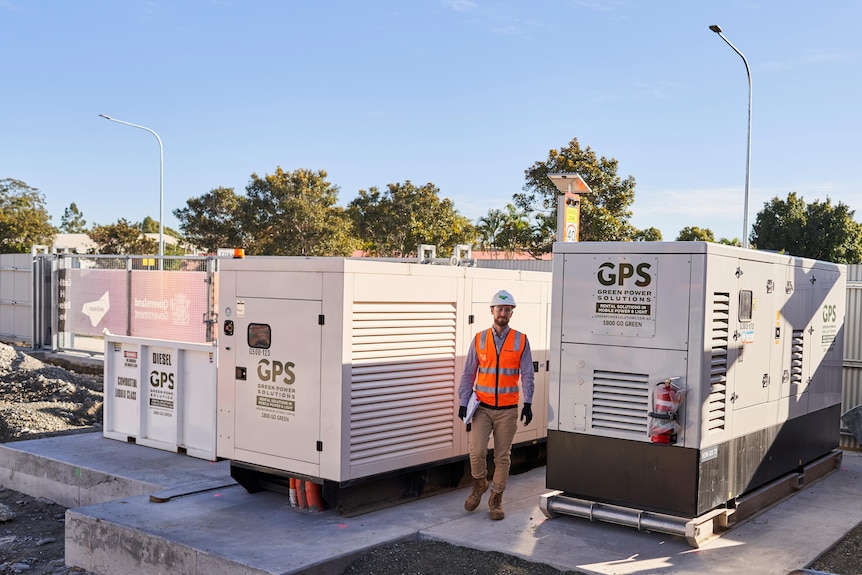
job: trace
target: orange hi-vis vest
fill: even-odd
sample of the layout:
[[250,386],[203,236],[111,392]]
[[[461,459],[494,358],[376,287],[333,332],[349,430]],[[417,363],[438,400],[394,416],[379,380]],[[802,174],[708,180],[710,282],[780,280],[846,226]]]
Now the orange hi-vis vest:
[[518,383],[520,375],[520,363],[524,347],[525,335],[510,328],[498,354],[495,345],[493,327],[485,331],[476,334],[474,343],[478,361],[478,370],[475,385],[475,390],[478,400],[483,404],[497,408],[517,407],[519,399],[519,390]]

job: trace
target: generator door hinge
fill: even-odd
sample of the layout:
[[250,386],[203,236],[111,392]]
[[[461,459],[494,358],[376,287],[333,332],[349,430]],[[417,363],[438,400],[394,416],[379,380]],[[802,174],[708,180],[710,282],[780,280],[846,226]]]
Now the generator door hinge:
[[325,323],[325,315],[321,314],[318,317],[318,325],[324,325]]
[[738,399],[738,395],[734,392],[733,392],[730,397],[731,404],[732,403],[736,403],[734,402]]
[[743,274],[741,267],[737,267],[736,271],[735,272],[735,276],[738,278],[742,276]]
[[765,388],[769,386],[770,384],[770,378],[769,374],[764,374],[762,378],[762,387]]
[[767,281],[766,288],[767,293],[773,293],[774,289],[774,283],[772,279],[768,279]]
[[473,324],[475,319],[473,314],[470,314],[468,317],[468,324]]
[[317,441],[316,444],[316,451],[321,452],[323,451],[323,445],[322,441]]
[[812,275],[809,280],[812,285],[817,281],[815,276],[813,275]]

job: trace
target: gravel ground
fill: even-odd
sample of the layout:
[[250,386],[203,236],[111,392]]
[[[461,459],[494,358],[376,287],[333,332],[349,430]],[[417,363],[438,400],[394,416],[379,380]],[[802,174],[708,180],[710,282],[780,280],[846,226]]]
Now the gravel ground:
[[[101,374],[82,373],[66,363],[66,367],[45,364],[19,349],[0,343],[0,443],[100,429],[102,418],[103,387]],[[31,575],[92,575],[85,571],[64,565],[64,522],[65,508],[43,498],[28,496],[0,486],[0,575],[16,573]],[[380,548],[365,555],[344,571],[343,575],[554,575],[567,573],[542,564],[532,563],[501,553],[480,551],[427,540],[403,542]],[[808,567],[820,571],[837,575],[862,575],[862,523]]]

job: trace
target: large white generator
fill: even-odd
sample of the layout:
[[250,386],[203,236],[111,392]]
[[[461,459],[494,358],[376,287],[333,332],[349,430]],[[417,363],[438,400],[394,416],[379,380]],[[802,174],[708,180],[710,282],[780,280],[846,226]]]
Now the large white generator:
[[[499,288],[512,292],[518,304],[510,325],[527,334],[532,347],[536,380],[533,422],[515,435],[515,445],[543,444],[546,436],[547,367],[551,273],[531,272],[345,258],[250,258],[221,261],[219,284],[218,457],[230,459],[233,478],[250,490],[272,486],[281,477],[295,477],[323,485],[323,498],[335,508],[345,508],[337,493],[342,488],[411,469],[421,469],[419,482],[428,480],[424,470],[442,462],[465,461],[469,448],[464,424],[457,417],[457,388],[465,357],[474,332],[491,327],[490,298]],[[367,498],[385,498],[378,490]],[[422,485],[410,488],[421,493]]]
[[[547,458],[547,487],[580,499],[681,517],[696,517],[718,507],[733,504],[734,499],[830,453],[839,443],[845,291],[844,265],[702,242],[644,243],[559,243],[554,246]],[[652,428],[670,423],[673,432],[650,435]],[[669,391],[678,404],[668,407]]]

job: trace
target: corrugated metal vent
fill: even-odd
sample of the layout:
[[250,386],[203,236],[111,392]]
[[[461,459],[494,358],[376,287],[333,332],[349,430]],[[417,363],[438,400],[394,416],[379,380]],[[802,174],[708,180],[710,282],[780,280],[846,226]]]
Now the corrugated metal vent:
[[649,410],[649,392],[648,375],[596,370],[593,375],[591,427],[595,430],[600,429],[631,432],[632,436],[639,439],[647,433],[647,414]]
[[451,448],[453,444],[452,422],[454,415],[456,308],[452,303],[359,303],[353,305],[351,349],[352,353],[350,410],[351,420],[350,461],[352,465],[378,462],[442,447]]
[[790,389],[794,391],[800,389],[802,384],[803,364],[804,338],[804,330],[793,330],[792,333],[790,370]]
[[716,292],[713,296],[712,339],[710,381],[710,391],[707,403],[707,425],[709,431],[719,431],[725,429],[726,419],[727,381],[728,359],[728,348],[730,325],[730,293]]

